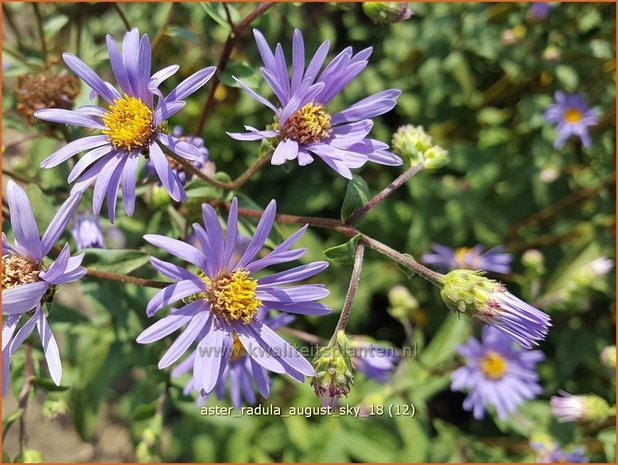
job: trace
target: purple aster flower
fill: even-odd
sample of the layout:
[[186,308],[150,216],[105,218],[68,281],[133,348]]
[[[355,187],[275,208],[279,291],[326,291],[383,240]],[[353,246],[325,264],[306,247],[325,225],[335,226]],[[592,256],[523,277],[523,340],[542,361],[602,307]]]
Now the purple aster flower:
[[[9,382],[9,361],[11,356],[37,326],[52,379],[59,386],[62,372],[57,343],[49,326],[47,318],[42,309],[42,301],[52,296],[56,286],[74,281],[85,275],[86,271],[81,265],[83,254],[72,258],[67,243],[54,262],[48,266],[42,261],[52,249],[65,229],[80,199],[78,195],[71,196],[61,207],[49,225],[42,238],[39,235],[32,208],[24,190],[10,179],[7,186],[7,194],[12,228],[15,238],[15,245],[10,245],[5,234],[2,235],[2,301],[3,323],[2,341],[3,371],[3,396],[7,390]],[[17,332],[16,331],[22,317],[32,309],[36,309]]]
[[[229,382],[229,389],[232,405],[236,408],[240,408],[244,401],[250,405],[256,404],[257,398],[255,392],[256,388],[265,399],[269,397],[271,384],[266,369],[259,365],[248,356],[239,338],[235,335],[229,359],[216,383],[213,391],[205,396],[200,395],[197,402],[198,406],[202,406],[206,401],[212,392],[215,392],[218,399],[222,400],[225,395],[226,387]],[[287,325],[296,319],[290,314],[280,314],[275,317],[262,319],[272,331]],[[197,351],[194,351],[172,371],[172,377],[177,377],[191,371],[194,364]],[[187,396],[194,390],[193,378],[185,385],[183,392]],[[259,378],[255,377],[254,372],[259,374]]]
[[451,391],[469,391],[462,408],[472,412],[475,419],[479,420],[483,418],[487,405],[493,406],[499,418],[503,420],[516,411],[518,405],[529,399],[533,399],[543,391],[538,382],[539,377],[536,371],[536,365],[544,359],[544,354],[537,350],[526,350],[512,344],[512,340],[493,327],[484,327],[481,342],[471,336],[465,344],[457,346],[457,353],[465,359],[465,365],[451,373]]
[[197,268],[194,273],[188,269],[153,257],[150,261],[158,271],[175,281],[152,298],[147,307],[147,315],[152,316],[164,307],[183,300],[185,306],[163,318],[144,331],[136,340],[140,343],[149,343],[162,339],[181,327],[186,326],[159,362],[159,368],[165,368],[176,362],[195,341],[198,353],[193,362],[193,387],[205,395],[214,389],[231,356],[235,338],[239,340],[250,361],[253,375],[261,393],[266,391],[266,382],[260,367],[279,373],[286,373],[298,380],[304,380],[303,375],[314,376],[314,370],[310,363],[292,346],[276,334],[264,321],[262,310],[273,309],[295,314],[323,315],[330,312],[330,308],[316,301],[330,294],[321,284],[293,284],[318,274],[328,266],[327,262],[315,262],[258,278],[254,275],[268,266],[297,260],[305,254],[306,249],[290,250],[302,235],[307,226],[302,228],[262,258],[257,258],[274,224],[276,205],[274,199],[267,207],[247,248],[239,259],[235,253],[238,233],[238,203],[235,198],[231,204],[225,235],[215,211],[210,205],[204,204],[202,209],[205,228],[196,222],[193,226],[202,250],[185,242],[158,235],[144,235],[147,241]]
[[228,133],[232,138],[249,141],[276,138],[277,144],[272,157],[272,164],[280,165],[289,160],[297,159],[299,165],[304,166],[313,162],[313,154],[318,156],[333,169],[348,179],[352,178],[351,168],[359,168],[368,161],[391,166],[401,165],[403,160],[389,152],[386,144],[367,137],[373,126],[372,118],[390,111],[395,105],[400,92],[394,89],[383,91],[361,100],[345,110],[332,114],[327,109],[328,105],[367,65],[372,49],[368,48],[354,55],[350,46],[341,52],[320,72],[329,50],[329,41],[323,42],[306,67],[303,37],[299,30],[295,30],[292,51],[292,71],[290,79],[281,44],[277,44],[274,55],[261,32],[254,30],[255,39],[265,67],[261,68],[262,74],[280,102],[277,107],[236,79],[240,86],[255,99],[275,112],[275,121],[265,131],[246,126],[247,133]]
[[545,118],[548,122],[557,124],[556,128],[557,132],[557,138],[553,146],[558,149],[564,146],[567,139],[573,135],[579,137],[585,147],[589,147],[591,144],[588,128],[597,124],[597,111],[589,107],[584,100],[581,94],[568,95],[561,91],[555,91],[555,98],[556,103],[548,108],[545,113]]
[[79,251],[89,248],[105,248],[103,233],[101,229],[98,216],[87,213],[76,215],[71,231]]
[[536,463],[588,463],[589,459],[584,455],[585,449],[584,447],[579,447],[573,450],[573,452],[567,452],[561,448],[559,444],[555,442],[548,444],[544,442],[531,442],[531,446],[537,455]]
[[504,246],[500,245],[486,251],[483,245],[478,244],[471,248],[463,247],[454,249],[435,243],[432,246],[433,253],[424,254],[421,259],[425,263],[434,266],[441,271],[449,271],[456,268],[489,271],[498,273],[507,274],[511,271],[510,264],[512,260],[512,255],[508,253],[504,252]]
[[353,353],[351,358],[354,368],[362,373],[369,378],[381,382],[388,382],[399,361],[399,356],[390,348],[362,341],[363,340],[353,339],[352,344]]
[[178,70],[178,65],[169,66],[151,76],[151,55],[150,42],[147,35],[140,37],[137,28],[124,35],[122,55],[111,36],[107,35],[107,43],[112,69],[122,94],[111,84],[104,81],[80,59],[69,53],[63,54],[64,61],[93,91],[90,96],[98,95],[110,105],[106,108],[89,105],[74,110],[48,109],[36,111],[35,116],[42,120],[63,124],[71,124],[101,131],[101,135],[92,135],[73,141],[52,154],[40,164],[44,168],[51,168],[84,151],[88,151],[76,164],[69,176],[68,183],[80,178],[72,190],[81,192],[95,182],[93,204],[93,209],[96,214],[100,212],[104,199],[108,198],[109,221],[114,221],[118,188],[122,185],[125,210],[130,217],[134,210],[137,169],[140,153],[149,157],[162,184],[175,201],[186,201],[186,194],[181,181],[173,170],[161,146],[190,161],[201,160],[203,155],[198,148],[187,142],[166,134],[167,120],[185,106],[184,99],[205,85],[215,71],[215,67],[208,67],[193,74],[164,97],[158,87]]
[[529,12],[530,17],[536,20],[541,21],[546,19],[549,15],[551,8],[550,2],[535,2],[530,5]]
[[[197,169],[201,169],[204,167],[209,156],[209,152],[205,146],[203,138],[188,136],[183,137],[183,128],[180,126],[175,126],[172,135],[177,139],[191,144],[197,148],[202,156],[201,159],[197,159],[191,160],[191,164]],[[184,167],[169,157],[168,161],[173,171],[184,186],[193,176],[191,172],[187,172]],[[146,164],[146,170],[149,177],[153,177],[157,176],[157,171],[151,159]]]

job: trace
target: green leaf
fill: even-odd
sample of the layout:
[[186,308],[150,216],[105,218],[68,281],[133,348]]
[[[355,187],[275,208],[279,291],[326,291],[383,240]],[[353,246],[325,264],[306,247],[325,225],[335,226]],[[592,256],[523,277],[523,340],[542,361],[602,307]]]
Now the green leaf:
[[422,352],[421,356],[424,363],[430,366],[437,366],[451,358],[455,351],[455,347],[466,339],[470,332],[468,320],[452,313],[450,313],[445,319],[438,331],[427,346]]
[[127,274],[141,267],[149,261],[149,256],[144,252],[136,250],[120,249],[84,249],[85,255],[83,265],[96,270],[120,274]]
[[[424,462],[428,452],[429,446],[429,440],[425,421],[419,418],[413,418],[406,416],[396,416],[395,420],[400,437],[401,436],[404,446],[395,460],[409,463],[414,462]],[[399,400],[404,403],[402,399]]]
[[239,87],[241,86],[232,78],[235,77],[241,80],[250,87],[258,87],[261,75],[257,71],[257,70],[239,62],[230,62],[226,67],[226,69],[220,73],[220,79],[222,83],[229,87]]
[[603,444],[604,450],[606,457],[608,463],[616,463],[616,427],[612,427],[603,430],[599,433],[597,437]]
[[19,408],[3,419],[3,431],[6,431],[8,427],[18,419],[20,418],[24,411],[22,408]]
[[40,387],[48,391],[53,392],[60,392],[68,390],[70,386],[57,385],[51,379],[39,377],[35,377],[31,383],[36,386]]
[[55,15],[45,22],[43,29],[46,37],[53,37],[63,27],[68,23],[69,19],[66,15]]
[[331,261],[346,264],[353,264],[354,262],[355,252],[358,244],[362,236],[358,234],[349,241],[344,244],[326,249],[323,254]]
[[156,401],[146,404],[139,405],[132,411],[131,418],[136,421],[143,420],[153,417],[155,414],[158,401]]
[[341,209],[341,219],[344,221],[350,217],[355,211],[367,203],[369,199],[369,189],[364,179],[355,174],[348,184],[345,197]]
[[[229,30],[229,25],[223,5],[220,3],[199,3],[206,12],[214,21],[223,26]],[[238,22],[239,18],[238,12],[229,4],[228,7],[232,21],[235,25]]]

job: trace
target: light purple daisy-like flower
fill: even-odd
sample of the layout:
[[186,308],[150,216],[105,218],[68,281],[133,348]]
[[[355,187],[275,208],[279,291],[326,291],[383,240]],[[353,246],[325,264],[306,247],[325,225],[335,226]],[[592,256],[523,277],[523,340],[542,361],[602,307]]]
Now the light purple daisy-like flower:
[[[33,211],[25,191],[10,179],[7,186],[7,195],[13,233],[15,237],[15,245],[10,245],[5,234],[2,235],[2,304],[3,320],[2,343],[3,369],[3,396],[7,390],[9,382],[9,358],[32,332],[35,326],[38,330],[51,376],[54,382],[59,385],[61,380],[62,370],[57,343],[50,329],[47,318],[42,308],[42,300],[53,295],[56,286],[72,282],[84,276],[86,271],[81,265],[83,254],[72,258],[67,243],[54,262],[46,266],[43,260],[50,252],[65,229],[80,199],[79,196],[73,195],[63,204],[49,225],[42,238],[39,235]],[[22,316],[35,308],[28,320],[17,330]]]
[[554,147],[559,149],[564,146],[567,139],[572,136],[579,137],[582,143],[585,147],[589,147],[591,144],[588,128],[597,124],[597,111],[589,107],[584,100],[581,94],[568,95],[561,91],[555,91],[555,98],[556,103],[548,108],[545,113],[545,118],[548,122],[557,124],[556,128],[557,132],[557,137],[554,143]]
[[465,365],[451,373],[451,391],[469,391],[462,408],[472,412],[475,419],[482,419],[488,406],[493,406],[499,418],[503,420],[516,411],[518,405],[527,400],[533,399],[543,391],[538,382],[539,378],[535,366],[544,359],[544,354],[537,350],[526,350],[513,345],[512,340],[493,327],[484,327],[481,342],[471,336],[465,344],[457,346],[457,353],[465,358]]
[[531,443],[531,447],[535,452],[537,456],[536,463],[588,463],[589,459],[585,455],[585,447],[580,447],[576,448],[571,452],[567,452],[561,448],[559,444],[555,442],[544,443],[546,442],[533,441]]
[[511,271],[510,264],[512,260],[512,255],[508,253],[504,252],[504,246],[500,245],[486,251],[483,245],[478,244],[471,248],[464,247],[453,249],[435,242],[432,246],[433,253],[424,254],[421,259],[426,264],[435,266],[439,271],[448,271],[459,268],[464,269],[489,271],[498,273],[507,274]]
[[530,17],[536,20],[541,21],[546,19],[550,15],[551,6],[549,2],[535,2],[530,5],[529,12]]
[[134,29],[125,34],[121,54],[111,36],[107,35],[107,44],[113,73],[120,87],[121,93],[111,84],[104,81],[80,59],[69,53],[63,54],[64,61],[92,90],[91,97],[98,95],[109,104],[107,108],[90,105],[83,106],[75,110],[53,109],[38,110],[34,115],[38,118],[50,122],[75,125],[101,131],[101,135],[92,135],[73,141],[52,154],[40,164],[44,168],[52,168],[82,152],[88,151],[76,164],[69,176],[68,183],[79,179],[72,191],[82,191],[94,184],[93,210],[98,215],[107,196],[109,217],[113,223],[118,190],[121,185],[126,213],[131,216],[134,210],[137,169],[140,153],[149,157],[162,184],[175,201],[185,201],[186,195],[182,183],[170,165],[162,147],[190,161],[201,160],[204,156],[195,146],[166,133],[167,120],[183,108],[186,103],[184,99],[204,86],[215,72],[215,67],[208,67],[195,73],[182,82],[164,98],[158,87],[179,69],[178,65],[169,66],[151,75],[151,50],[148,36],[144,35],[140,38],[138,30]]
[[102,230],[99,221],[99,217],[88,213],[84,213],[82,214],[76,215],[71,231],[79,251],[89,248],[105,248],[105,244]]
[[255,277],[256,273],[269,266],[297,260],[305,254],[306,249],[289,250],[301,237],[307,226],[302,228],[262,258],[257,258],[274,224],[276,205],[274,200],[268,205],[259,222],[254,235],[241,257],[235,254],[238,232],[238,203],[235,198],[231,204],[225,235],[214,210],[208,203],[203,205],[203,217],[205,228],[195,222],[193,227],[200,245],[200,249],[178,240],[158,235],[144,235],[148,242],[196,267],[196,272],[153,257],[150,261],[158,271],[175,281],[152,298],[147,307],[147,315],[152,316],[164,307],[183,300],[186,305],[155,323],[138,337],[138,343],[152,343],[165,337],[184,326],[183,330],[159,362],[159,368],[165,368],[177,361],[193,343],[197,343],[197,355],[193,363],[193,387],[204,395],[212,391],[230,359],[235,339],[239,340],[250,361],[253,375],[261,393],[266,391],[266,382],[261,367],[277,373],[286,373],[296,379],[301,380],[316,373],[310,363],[289,344],[264,323],[262,310],[273,309],[295,314],[324,315],[332,309],[316,301],[329,295],[328,290],[321,284],[294,284],[316,275],[328,266],[328,262],[315,262],[263,277]]
[[392,348],[366,342],[356,339],[352,339],[352,354],[351,358],[354,368],[369,378],[379,382],[387,382],[390,378],[396,367],[399,362],[399,356],[394,352]]
[[[271,383],[265,368],[255,364],[247,355],[239,338],[235,337],[228,362],[225,366],[212,392],[216,393],[217,399],[222,400],[225,396],[226,388],[229,384],[229,391],[232,404],[235,408],[240,408],[244,401],[251,406],[256,403],[257,399],[255,392],[256,388],[265,399],[269,397]],[[269,318],[262,317],[264,323],[273,331],[294,321],[294,316],[287,314],[280,314],[275,317]],[[178,377],[192,370],[197,352],[195,351],[172,371],[172,377]],[[188,396],[194,389],[193,378],[184,386],[183,393]],[[197,401],[197,405],[202,406],[210,396],[210,393],[205,396],[200,395]],[[259,373],[259,383],[254,374],[254,370]]]
[[[191,164],[198,169],[202,169],[205,165],[209,156],[209,151],[205,146],[203,138],[190,136],[183,136],[183,128],[180,126],[175,126],[172,133],[173,137],[191,144],[197,148],[202,156],[201,159],[197,159],[191,160]],[[193,176],[191,172],[187,172],[185,168],[174,160],[172,159],[167,159],[174,172],[182,184],[184,186]],[[146,170],[149,177],[157,176],[157,171],[151,159],[146,164]]]
[[312,154],[316,155],[337,172],[348,179],[352,178],[351,168],[359,168],[368,161],[391,166],[401,165],[403,160],[389,152],[386,144],[367,137],[373,126],[372,118],[386,113],[394,107],[401,92],[395,89],[386,90],[359,101],[345,110],[332,114],[326,109],[329,104],[367,65],[372,49],[368,48],[355,55],[350,47],[346,48],[321,70],[331,45],[326,41],[318,49],[306,67],[303,37],[299,29],[294,32],[292,51],[292,70],[290,78],[281,43],[276,45],[274,55],[261,32],[254,30],[257,46],[265,66],[261,68],[262,74],[279,101],[279,107],[273,104],[237,79],[238,84],[257,101],[271,109],[275,114],[275,122],[263,131],[245,125],[246,133],[228,133],[233,139],[250,141],[276,138],[278,141],[272,157],[272,164],[277,165],[296,159],[299,165],[304,166],[314,162]]

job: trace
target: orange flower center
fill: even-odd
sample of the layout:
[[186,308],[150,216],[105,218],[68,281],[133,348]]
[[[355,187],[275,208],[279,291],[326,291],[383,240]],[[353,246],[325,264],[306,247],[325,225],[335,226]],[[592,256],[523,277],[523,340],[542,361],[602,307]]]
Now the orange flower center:
[[567,123],[571,124],[575,124],[582,120],[583,116],[583,114],[581,110],[574,108],[569,108],[565,110],[564,114],[564,118]]

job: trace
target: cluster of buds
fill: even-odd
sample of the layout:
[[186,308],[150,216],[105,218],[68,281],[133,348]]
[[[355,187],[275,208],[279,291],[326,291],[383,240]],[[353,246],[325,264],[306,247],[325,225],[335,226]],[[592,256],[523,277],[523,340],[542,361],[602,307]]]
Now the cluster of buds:
[[69,411],[68,405],[66,401],[61,399],[49,398],[45,400],[43,408],[43,413],[45,417],[53,421],[61,421],[65,419]]
[[314,361],[315,375],[311,382],[316,394],[324,407],[336,408],[339,398],[348,394],[354,379],[352,362],[350,356],[350,351],[351,345],[349,340],[344,331],[340,330],[327,346],[321,347],[318,352]]
[[412,164],[423,163],[426,169],[436,169],[441,167],[447,163],[448,159],[448,152],[439,146],[434,144],[431,137],[425,131],[422,126],[404,125],[399,128],[392,137],[392,148],[395,153],[408,160]]
[[608,417],[614,413],[606,401],[600,397],[592,394],[584,395],[572,395],[564,391],[559,391],[562,397],[556,396],[552,397],[550,401],[553,414],[557,417],[559,422],[598,423],[604,422]]
[[414,14],[410,9],[407,2],[364,2],[362,7],[365,14],[376,24],[383,25],[397,23],[411,18]]

